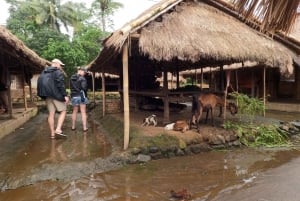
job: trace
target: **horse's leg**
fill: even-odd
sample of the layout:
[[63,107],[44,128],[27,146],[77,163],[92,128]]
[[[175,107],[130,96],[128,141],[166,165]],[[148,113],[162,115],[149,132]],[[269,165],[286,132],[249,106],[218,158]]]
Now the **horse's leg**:
[[214,111],[212,107],[210,108],[211,112],[211,123],[213,127],[214,125],[214,119],[213,115]]
[[207,124],[208,117],[210,109],[210,108],[211,107],[207,108],[206,115],[205,124]]
[[203,108],[201,105],[199,108],[199,115],[197,119],[197,129],[200,134],[200,120],[202,115],[203,109]]
[[[220,110],[219,117],[221,117],[223,113],[223,108],[224,107],[220,106]],[[225,109],[226,109],[226,108],[225,107]]]

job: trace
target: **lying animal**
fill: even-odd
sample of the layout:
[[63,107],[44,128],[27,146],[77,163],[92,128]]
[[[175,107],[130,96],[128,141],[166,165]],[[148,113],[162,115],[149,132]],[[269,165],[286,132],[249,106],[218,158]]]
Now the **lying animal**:
[[153,114],[149,116],[145,118],[144,118],[142,126],[150,126],[152,124],[154,126],[156,126],[158,122],[157,121],[156,115],[154,114]]
[[183,120],[177,120],[174,125],[173,130],[178,131],[180,131],[184,133],[185,131],[189,130],[189,123],[188,125],[187,121]]
[[171,124],[167,124],[164,128],[166,130],[173,130],[174,128],[175,123],[169,123]]
[[182,189],[181,191],[177,191],[177,192],[173,190],[170,191],[171,197],[174,198],[178,199],[182,199],[182,201],[186,201],[191,199],[192,196],[190,192],[186,189]]

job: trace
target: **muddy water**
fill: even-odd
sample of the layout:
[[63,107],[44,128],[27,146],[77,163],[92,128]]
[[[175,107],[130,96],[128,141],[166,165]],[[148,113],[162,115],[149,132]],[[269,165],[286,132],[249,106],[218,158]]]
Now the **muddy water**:
[[[202,201],[207,200],[268,200],[277,201],[281,200],[296,201],[300,194],[286,191],[283,198],[273,196],[273,199],[267,199],[263,196],[250,198],[250,196],[259,195],[268,186],[267,197],[281,190],[276,189],[278,181],[269,180],[270,176],[280,178],[280,183],[284,184],[293,179],[297,181],[299,162],[300,152],[294,149],[281,148],[279,149],[238,149],[223,151],[214,151],[191,156],[152,161],[146,164],[129,165],[120,169],[101,173],[87,173],[78,178],[55,181],[51,179],[34,183],[16,189],[0,192],[0,200],[58,200],[91,201],[95,200],[108,201],[156,201],[173,200],[170,196],[170,190],[178,190],[187,189],[192,195],[192,200]],[[106,157],[109,152],[99,149],[92,131],[87,139],[87,148],[83,148],[84,137],[83,133],[74,134],[64,141],[55,141],[52,149],[52,141],[45,138],[45,133],[41,136],[39,128],[34,128],[29,142],[17,149],[13,149],[8,146],[0,148],[1,153],[0,157],[1,167],[1,175],[9,176],[18,173],[20,177],[24,175],[24,169],[43,164],[69,164],[74,161],[87,161],[95,157]],[[279,169],[285,166],[294,167],[293,174],[285,176],[286,169]],[[297,119],[295,115],[287,118],[284,114],[285,121]],[[24,144],[25,139],[19,139],[15,144]],[[258,186],[260,187],[251,191],[251,186]],[[43,145],[37,145],[42,141],[48,142]],[[55,150],[54,158],[50,150]],[[236,193],[243,191],[243,195]],[[17,154],[12,152],[18,149]],[[43,125],[43,120],[39,123]],[[58,148],[59,144],[63,148]],[[248,193],[247,197],[242,197]],[[103,142],[100,147],[104,146]]]

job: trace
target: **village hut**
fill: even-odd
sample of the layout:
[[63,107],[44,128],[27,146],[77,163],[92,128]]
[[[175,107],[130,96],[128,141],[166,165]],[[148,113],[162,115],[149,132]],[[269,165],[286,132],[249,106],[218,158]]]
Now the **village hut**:
[[[285,47],[272,39],[253,29],[231,15],[225,12],[217,6],[206,4],[213,1],[169,0],[163,0],[152,7],[133,20],[114,32],[104,40],[102,50],[96,59],[88,66],[91,71],[98,72],[97,71],[114,73],[120,75],[123,82],[121,93],[123,95],[124,115],[124,149],[128,147],[129,133],[129,97],[146,96],[150,96],[161,97],[164,102],[164,122],[169,122],[169,102],[172,96],[177,94],[168,90],[167,72],[179,74],[180,71],[210,66],[213,67],[246,61],[257,62],[263,67],[278,68],[282,74],[289,74],[293,72],[293,53]],[[163,72],[164,84],[163,89],[157,88],[153,81],[155,77]],[[191,92],[184,93],[188,95],[195,92]]]
[[[33,97],[32,93],[31,84],[31,79],[35,73],[39,73],[43,70],[45,66],[51,64],[47,60],[40,58],[35,52],[30,49],[20,40],[7,29],[3,26],[0,26],[0,75],[1,75],[0,80],[2,84],[6,85],[8,94],[9,104],[8,112],[10,117],[12,117],[12,97],[18,96],[24,100],[24,105],[25,111],[27,108],[27,101],[26,96],[27,96],[25,88],[29,87],[29,94],[31,98]],[[11,82],[14,86],[15,90],[11,90]]]

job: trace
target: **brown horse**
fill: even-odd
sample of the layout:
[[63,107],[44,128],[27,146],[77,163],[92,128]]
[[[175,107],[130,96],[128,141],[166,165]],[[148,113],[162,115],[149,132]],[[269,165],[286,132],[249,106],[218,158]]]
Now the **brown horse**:
[[[206,93],[208,94],[201,94],[197,96],[193,96],[192,107],[192,116],[191,123],[196,124],[197,124],[197,128],[199,132],[199,122],[202,115],[203,111],[206,111],[206,118],[205,123],[207,123],[209,112],[211,113],[211,122],[213,126],[214,124],[213,114],[216,106],[220,106],[220,110],[219,117],[221,116],[223,112],[222,108],[225,107],[225,103],[224,99],[216,95],[211,93]],[[228,108],[233,116],[234,115],[236,114],[238,109],[237,108],[236,104],[232,103],[228,103]]]

